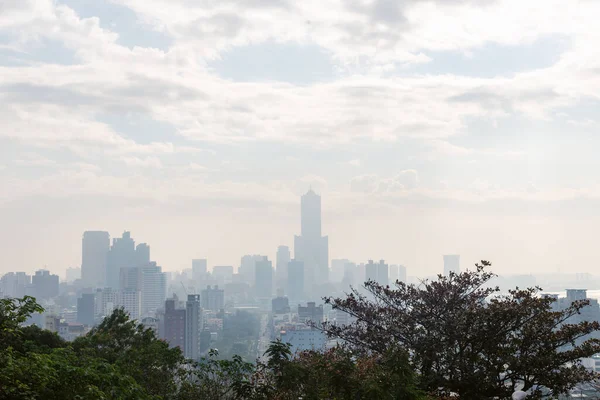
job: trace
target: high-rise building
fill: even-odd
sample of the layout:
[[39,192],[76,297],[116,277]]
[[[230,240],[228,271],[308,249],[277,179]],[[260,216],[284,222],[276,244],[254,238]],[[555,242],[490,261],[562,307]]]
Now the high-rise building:
[[24,272],[9,272],[2,276],[0,280],[0,291],[4,297],[9,298],[23,298],[28,292],[30,290],[32,277]]
[[85,325],[92,326],[95,320],[95,295],[92,293],[84,293],[81,297],[77,299],[77,322]]
[[186,358],[193,360],[198,360],[200,356],[200,336],[203,329],[203,323],[200,294],[187,295],[186,309],[185,348],[184,354]]
[[249,283],[253,287],[255,284],[255,280],[256,276],[255,272],[256,262],[263,261],[267,259],[267,257],[262,255],[244,255],[241,259],[240,267],[238,271],[240,275],[244,277],[245,281]]
[[136,262],[135,266],[139,266],[144,265],[150,263],[150,247],[145,243],[141,243],[136,246]]
[[458,255],[445,255],[443,256],[444,262],[444,275],[447,276],[452,272],[456,273],[456,274],[460,273],[460,268],[459,264],[460,260],[460,256]]
[[351,287],[349,286],[355,287],[362,284],[358,275],[356,263],[351,262],[347,262],[344,266],[344,275],[342,280],[342,284],[346,287]]
[[271,300],[273,293],[273,273],[272,262],[265,259],[261,261],[257,261],[255,265],[255,293],[257,298],[267,299]]
[[281,314],[290,313],[290,308],[289,301],[288,297],[284,296],[279,296],[273,299],[272,298],[272,302],[271,309],[273,314]]
[[137,259],[135,248],[135,243],[131,236],[130,232],[123,232],[122,238],[114,238],[113,243],[107,256],[106,273],[106,286],[115,289],[119,289],[120,277],[120,268],[136,267]]
[[162,272],[162,268],[154,262],[151,262],[146,265],[137,268],[141,271],[141,301],[142,305],[141,314],[143,316],[154,316],[158,309],[162,307],[166,298],[167,282],[166,275]]
[[365,265],[365,281],[372,280],[383,286],[388,285],[389,279],[389,275],[388,266],[384,260],[380,260],[380,262],[376,264],[372,260],[368,260],[370,261]]
[[407,276],[406,267],[402,265],[390,265],[389,268],[389,278],[390,284],[394,284],[397,280],[401,282],[406,283]]
[[91,287],[103,287],[106,281],[107,263],[107,257],[110,247],[110,236],[108,232],[100,231],[87,231],[83,233],[82,244],[82,253],[81,276],[84,285]]
[[140,268],[136,267],[121,267],[119,273],[120,277],[119,282],[119,290],[131,290],[135,291],[137,290],[141,290],[141,286],[142,278],[141,274],[142,272]]
[[304,262],[305,284],[305,289],[311,289],[317,284],[323,284],[328,282],[328,275],[329,271],[328,260],[328,236],[321,236],[321,198],[311,188],[301,199],[301,236],[295,236],[294,247],[295,259]]
[[322,323],[324,315],[323,305],[320,305],[317,307],[315,302],[308,302],[306,306],[298,305],[298,314],[300,322],[305,322],[309,321],[318,324]]
[[291,303],[296,304],[304,299],[305,295],[304,290],[304,285],[305,281],[304,276],[304,262],[297,260],[293,260],[288,263],[288,266],[287,293]]
[[281,245],[278,248],[276,256],[276,284],[278,288],[285,288],[287,281],[287,272],[288,264],[291,259],[291,255],[290,250],[288,246]]
[[105,288],[101,289],[97,289],[95,296],[95,318],[102,318],[108,316],[112,313],[114,309],[119,307],[119,293],[117,290],[110,288]]
[[399,265],[398,268],[398,275],[397,280],[401,281],[399,282],[407,283],[407,270],[405,266],[403,265]]
[[141,315],[141,290],[129,290],[127,289],[119,291],[119,302],[118,306],[124,309],[124,310],[129,316],[130,320],[139,320]]
[[208,269],[207,271],[207,259],[192,259],[192,278],[196,285],[202,284],[206,281]]
[[164,330],[163,339],[166,340],[171,348],[178,347],[184,352],[186,343],[185,339],[186,335],[186,309],[182,308],[179,308],[179,299],[175,296],[165,301],[164,324]]
[[331,265],[330,282],[342,282],[345,274],[346,265],[351,262],[346,259],[331,259]]
[[220,285],[224,286],[224,285],[232,282],[233,276],[233,266],[214,266],[212,270],[212,276],[215,281]]
[[380,260],[379,265],[378,263],[377,279],[378,283],[383,286],[387,286],[389,283],[389,271],[388,264],[386,264],[384,260]]
[[65,277],[67,282],[73,282],[79,279],[81,279],[81,268],[67,268]]
[[201,292],[201,305],[203,309],[211,311],[218,312],[224,309],[224,289],[219,289],[218,285],[211,288],[211,286],[206,286],[208,287]]
[[34,296],[39,299],[49,299],[58,296],[59,292],[59,279],[58,275],[49,274],[51,273],[46,270],[37,270],[32,278],[32,283]]

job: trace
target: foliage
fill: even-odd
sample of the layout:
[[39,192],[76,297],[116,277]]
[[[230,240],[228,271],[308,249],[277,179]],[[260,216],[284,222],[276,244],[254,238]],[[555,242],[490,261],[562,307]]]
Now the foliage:
[[492,264],[484,261],[473,271],[438,277],[437,281],[424,281],[420,287],[396,281],[395,287],[383,286],[371,281],[365,283],[366,295],[355,290],[344,299],[325,299],[336,309],[343,310],[356,318],[356,323],[346,326],[325,325],[324,330],[331,336],[341,338],[362,355],[378,354],[382,355],[398,346],[411,356],[409,361],[418,374],[421,389],[439,396],[458,393],[461,399],[509,398],[516,388],[524,384],[524,391],[541,385],[556,395],[564,393],[578,383],[588,381],[594,377],[578,364],[578,359],[600,352],[600,342],[594,338],[575,344],[600,329],[599,322],[567,323],[569,318],[579,313],[589,302],[578,300],[562,311],[553,311],[553,299],[540,295],[541,288],[510,291],[507,295],[500,295],[498,288],[484,287],[494,275],[484,269]]
[[76,340],[73,344],[73,348],[78,355],[86,356],[102,360],[126,372],[150,394],[166,399],[172,397],[177,388],[176,376],[184,361],[180,348],[169,348],[167,343],[156,338],[153,331],[129,319],[128,315],[121,309],[117,309],[111,315],[107,317],[87,335]]

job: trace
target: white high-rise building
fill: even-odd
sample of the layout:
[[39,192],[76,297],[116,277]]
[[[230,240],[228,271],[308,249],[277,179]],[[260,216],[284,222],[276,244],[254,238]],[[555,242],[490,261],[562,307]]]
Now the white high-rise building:
[[328,236],[321,236],[321,198],[311,189],[306,194],[301,197],[301,236],[295,236],[294,246],[295,256],[295,260],[304,261],[305,285],[305,289],[311,289],[316,285],[327,283],[329,281],[328,240]]
[[157,266],[155,262],[152,262],[148,265],[141,267],[141,286],[142,316],[155,316],[157,310],[163,307],[166,299],[167,281],[166,276],[162,271],[161,267]]
[[110,247],[110,237],[108,232],[100,231],[87,231],[83,233],[82,244],[82,253],[81,278],[84,285],[92,287],[104,287],[106,279],[107,257]]
[[203,320],[200,295],[195,294],[193,295],[188,295],[186,304],[185,335],[185,345],[184,354],[187,359],[198,360],[200,357],[200,336],[203,329]]
[[204,310],[208,310],[218,312],[224,308],[224,289],[219,289],[218,285],[211,288],[211,286],[206,286],[208,287],[201,292],[201,305]]
[[288,246],[281,245],[278,248],[276,256],[276,282],[277,288],[285,288],[287,282],[288,264],[291,259],[291,255],[290,250]]
[[444,275],[447,276],[452,272],[456,273],[456,274],[460,273],[460,256],[458,255],[445,255],[443,256],[444,262]]
[[119,292],[111,288],[105,288],[103,289],[97,289],[95,296],[95,318],[100,318],[108,316],[112,313],[114,309],[119,307]]
[[141,312],[141,291],[137,290],[121,290],[119,293],[119,307],[123,308],[126,313],[128,313],[131,320],[139,320]]

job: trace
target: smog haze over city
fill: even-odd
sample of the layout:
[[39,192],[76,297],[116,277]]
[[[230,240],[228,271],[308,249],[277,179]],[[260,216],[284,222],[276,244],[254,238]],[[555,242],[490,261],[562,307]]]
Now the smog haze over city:
[[344,258],[358,264],[372,260],[404,265],[411,276],[427,277],[443,271],[443,255],[459,254],[461,270],[481,259],[493,260],[494,271],[501,274],[595,273],[600,197],[599,119],[600,59],[599,1],[567,0],[405,1],[389,0],[230,0],[208,1],[168,0],[1,0],[0,5],[0,199],[0,273],[46,269],[63,277],[66,269],[82,266],[82,236],[85,231],[108,231],[111,241],[129,231],[137,243],[149,243],[152,257],[166,272],[192,268],[192,259],[207,259],[209,271],[215,265],[239,267],[242,255],[264,254],[275,263],[278,246],[289,246],[292,259],[301,231],[300,198],[311,191],[321,197],[321,234],[328,237],[327,261]]

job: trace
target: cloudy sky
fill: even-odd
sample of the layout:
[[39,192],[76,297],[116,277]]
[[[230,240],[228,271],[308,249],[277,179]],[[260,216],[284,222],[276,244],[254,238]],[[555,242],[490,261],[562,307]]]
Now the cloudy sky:
[[138,242],[149,242],[153,257],[167,270],[186,268],[194,257],[208,257],[210,265],[238,265],[241,255],[257,253],[273,256],[279,244],[292,244],[299,227],[299,196],[311,186],[323,195],[323,231],[330,236],[330,258],[382,259],[407,265],[412,276],[440,272],[443,253],[461,253],[463,266],[482,258],[491,260],[498,272],[596,271],[600,198],[600,23],[600,1],[585,0],[0,0],[0,272],[46,267],[58,272],[81,263],[81,235],[84,230],[108,230],[114,238],[127,228]]

